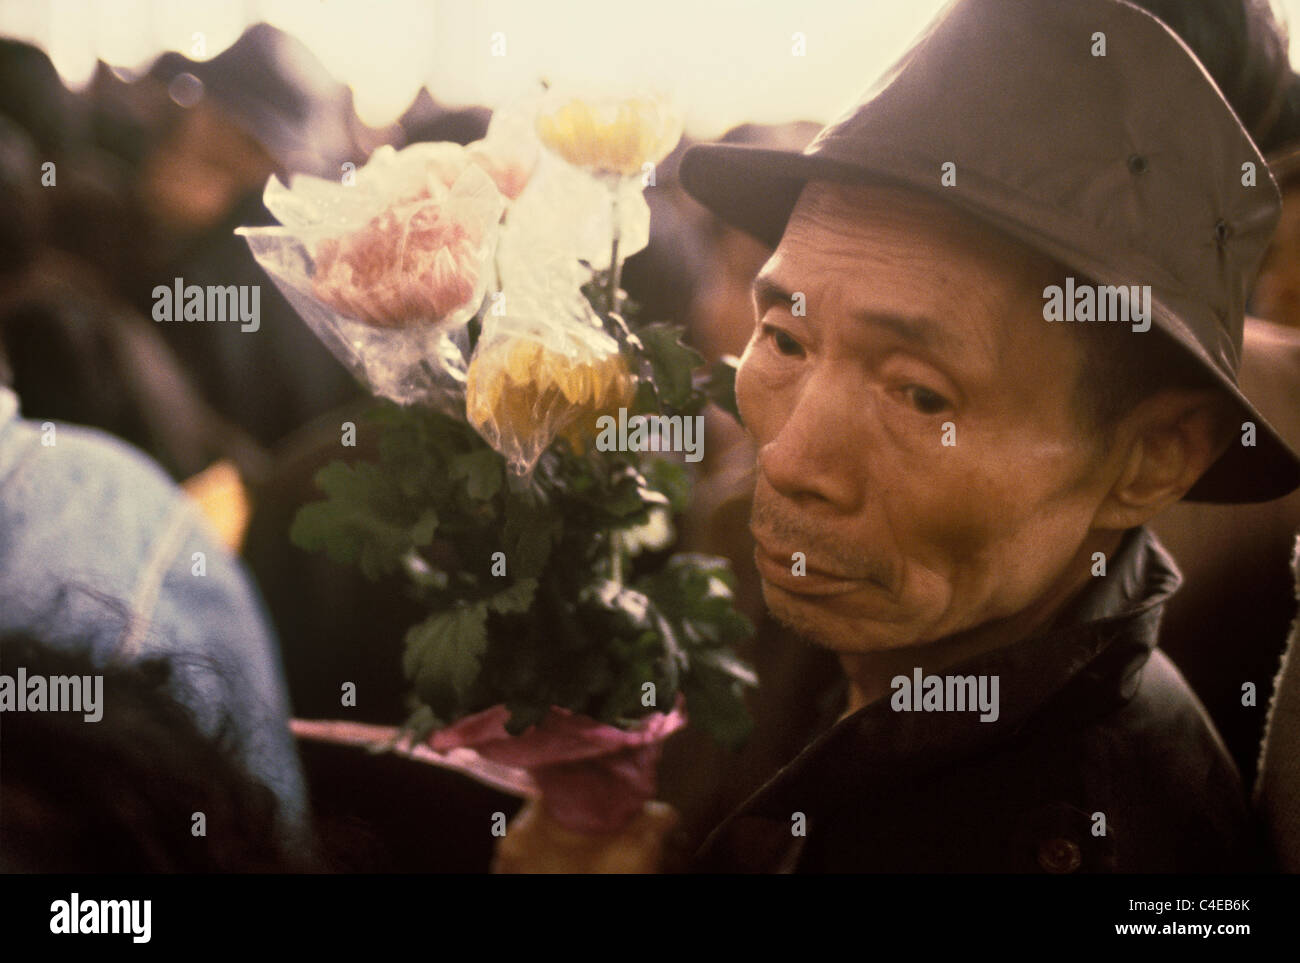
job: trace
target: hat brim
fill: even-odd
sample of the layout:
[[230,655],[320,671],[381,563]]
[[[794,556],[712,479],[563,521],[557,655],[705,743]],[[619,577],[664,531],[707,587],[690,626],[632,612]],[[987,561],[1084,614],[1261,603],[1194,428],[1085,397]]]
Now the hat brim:
[[[740,229],[773,248],[777,246],[804,185],[815,179],[855,185],[884,179],[940,197],[937,191],[920,184],[910,184],[891,172],[864,164],[850,164],[824,156],[743,145],[712,144],[691,146],[682,159],[679,176],[687,192],[726,223]],[[1194,357],[1241,409],[1242,420],[1255,423],[1255,446],[1245,446],[1240,435],[1187,493],[1185,500],[1214,503],[1262,502],[1285,496],[1300,486],[1300,458],[1225,372],[1215,365],[1206,351],[1173,312],[1156,308],[1153,321],[1172,341]],[[963,192],[961,199],[945,196],[941,198],[991,223],[996,229],[1054,257],[1067,267],[1102,283],[1111,283],[1104,269],[1079,257],[1066,246],[1049,242],[1041,234],[984,208],[970,192]]]

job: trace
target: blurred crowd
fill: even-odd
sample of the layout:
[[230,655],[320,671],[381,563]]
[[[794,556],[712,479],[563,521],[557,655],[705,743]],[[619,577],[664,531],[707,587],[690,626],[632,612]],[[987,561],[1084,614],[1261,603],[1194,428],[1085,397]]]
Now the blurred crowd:
[[[364,435],[354,452],[339,450],[339,426],[366,406],[366,395],[262,274],[234,227],[274,223],[260,201],[269,176],[304,172],[333,177],[383,144],[481,139],[490,111],[446,108],[424,92],[394,126],[373,130],[356,119],[349,90],[331,81],[294,39],[262,23],[205,63],[167,53],[143,76],[126,79],[102,63],[84,91],[70,94],[40,49],[0,39],[0,313],[0,393],[8,384],[19,409],[0,416],[0,665],[80,659],[102,666],[131,639],[120,699],[137,693],[133,721],[83,737],[34,718],[2,730],[6,800],[2,823],[4,869],[337,868],[471,869],[486,866],[490,839],[444,832],[460,813],[510,805],[466,780],[343,747],[268,738],[252,720],[335,717],[393,726],[403,721],[402,634],[421,614],[399,591],[292,547],[287,529],[297,507],[317,496],[311,476],[331,459],[367,455]],[[1247,781],[1254,775],[1264,709],[1296,605],[1288,562],[1300,515],[1300,494],[1273,503],[1235,508],[1182,504],[1156,529],[1188,578],[1168,609],[1163,644],[1205,703]],[[728,555],[740,577],[740,604],[759,628],[748,652],[763,682],[752,703],[758,729],[744,753],[729,756],[688,732],[667,745],[661,794],[682,812],[681,846],[686,849],[818,731],[838,672],[833,657],[797,642],[765,615],[747,526],[754,453],[740,427],[712,410],[692,505],[674,547]],[[1204,12],[1233,5],[1146,1],[1197,53],[1267,157],[1284,196],[1283,218],[1247,320],[1241,385],[1292,444],[1300,447],[1300,81],[1286,63],[1286,47]],[[685,140],[656,173],[649,248],[627,262],[623,284],[647,316],[682,322],[706,359],[741,355],[754,327],[749,283],[771,251],[688,200],[674,178]],[[261,329],[246,335],[223,325],[154,323],[151,291],[178,278],[195,285],[261,285]],[[214,825],[208,851],[180,855],[164,830],[141,828],[140,811],[187,821],[191,805],[176,798],[200,765]],[[132,447],[97,455],[104,436],[68,429],[61,463],[26,469],[45,424],[88,426]],[[813,123],[734,128],[727,142],[801,149],[819,128]],[[75,794],[119,799],[84,837],[42,848],[81,806]],[[202,553],[208,573],[202,589],[172,587],[159,572],[170,559],[188,560]],[[118,585],[94,581],[116,563],[144,573]],[[1272,641],[1252,651],[1197,643],[1237,637]],[[190,748],[141,754],[141,745],[168,744],[145,720]],[[356,708],[340,708],[341,682],[356,683]],[[1256,708],[1242,706],[1242,682],[1258,685]],[[317,854],[305,837],[306,812],[314,812]],[[428,801],[418,820],[408,811],[411,792]]]

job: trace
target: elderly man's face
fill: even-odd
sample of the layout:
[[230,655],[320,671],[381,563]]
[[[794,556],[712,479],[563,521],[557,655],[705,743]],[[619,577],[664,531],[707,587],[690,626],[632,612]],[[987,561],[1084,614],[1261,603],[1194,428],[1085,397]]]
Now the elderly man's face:
[[[1084,537],[1110,484],[1095,455],[1095,444],[1078,426],[1070,403],[1081,358],[1080,340],[1064,326],[1042,320],[1043,286],[1053,282],[1051,263],[989,232],[945,204],[899,188],[814,185],[805,188],[780,245],[755,282],[758,321],[736,380],[741,413],[759,448],[752,526],[766,603],[775,616],[816,641],[842,652],[861,652],[930,642],[1041,606],[1065,581],[1077,585]],[[792,574],[794,552],[805,554],[806,575]]]

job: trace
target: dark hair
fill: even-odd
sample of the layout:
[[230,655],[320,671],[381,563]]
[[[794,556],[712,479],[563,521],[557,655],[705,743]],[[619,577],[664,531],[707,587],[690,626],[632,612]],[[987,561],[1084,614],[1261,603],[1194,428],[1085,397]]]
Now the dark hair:
[[1115,430],[1123,418],[1144,400],[1165,389],[1204,389],[1217,387],[1212,378],[1190,354],[1154,325],[1146,332],[1134,332],[1127,325],[1082,323],[1073,325],[1082,341],[1083,358],[1074,392],[1075,408],[1083,428],[1095,436],[1105,449],[1113,442]]
[[1183,40],[1207,70],[1262,152],[1268,154],[1300,137],[1300,78],[1290,69],[1287,30],[1275,16],[1268,0],[1131,0],[1157,17]]
[[41,169],[35,142],[0,112],[0,209],[6,213],[0,220],[0,277],[7,282],[10,275],[16,276],[28,264],[47,233],[48,205],[32,172]]
[[[0,732],[0,749],[4,762],[0,785],[0,867],[10,872],[220,872],[311,871],[323,868],[308,842],[284,839],[277,828],[275,796],[237,762],[228,724],[212,739],[200,731],[191,712],[167,692],[173,666],[165,659],[152,658],[128,664],[96,665],[86,650],[55,648],[25,633],[0,638],[0,665],[10,675],[21,665],[29,675],[103,676],[101,718],[92,724],[79,712],[6,712]],[[205,835],[192,835],[193,813],[204,813]]]

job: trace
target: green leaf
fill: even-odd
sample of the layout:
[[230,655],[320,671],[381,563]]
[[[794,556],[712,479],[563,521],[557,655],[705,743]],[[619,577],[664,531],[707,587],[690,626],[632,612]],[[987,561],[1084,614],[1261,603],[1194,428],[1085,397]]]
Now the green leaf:
[[638,329],[637,334],[643,343],[651,362],[660,398],[665,405],[674,408],[684,405],[690,400],[693,390],[692,374],[703,362],[703,356],[681,341],[682,326],[659,323],[654,323]]
[[597,613],[606,620],[606,624],[616,632],[655,630],[650,599],[646,594],[627,585],[608,579],[594,579],[579,594],[579,605]]
[[722,745],[733,750],[740,749],[752,731],[753,722],[747,710],[743,697],[743,684],[733,676],[706,663],[694,665],[683,686],[692,725],[697,726]]
[[643,467],[643,474],[650,487],[666,496],[671,510],[675,515],[685,511],[689,505],[691,493],[691,482],[686,468],[683,464],[663,458],[650,458]]
[[532,725],[540,724],[547,715],[550,706],[535,702],[507,702],[506,707],[510,714],[505,726],[508,733],[515,736],[520,735]]
[[520,578],[512,585],[490,597],[486,604],[491,611],[502,615],[527,613],[532,606],[533,600],[538,584],[537,578]]
[[425,742],[433,732],[445,725],[428,705],[420,705],[412,714],[403,725],[399,736],[405,733],[410,735],[412,745],[416,746]]
[[656,492],[648,500],[645,496],[650,491],[640,473],[630,467],[615,480],[612,488],[600,502],[600,508],[607,514],[617,519],[643,512],[649,503],[663,500]]
[[316,474],[316,483],[330,496],[325,500],[300,507],[291,527],[290,536],[294,543],[305,549],[326,551],[331,559],[342,564],[358,564],[366,576],[373,580],[394,570],[405,552],[411,547],[410,532],[411,521],[406,518],[401,497],[379,466],[363,462],[353,465],[335,461]]
[[754,669],[729,650],[723,649],[710,649],[698,653],[695,658],[696,666],[705,667],[729,678],[746,688],[758,687],[758,677]]
[[648,380],[638,380],[632,404],[629,409],[629,415],[636,414],[655,414],[659,413],[660,408],[658,395],[653,384]]
[[426,546],[430,544],[436,531],[438,523],[438,515],[434,509],[428,507],[410,529],[410,538],[413,546]]
[[481,501],[491,500],[503,486],[503,458],[494,450],[485,446],[484,448],[455,456],[450,462],[450,474],[453,479],[466,479],[466,490],[471,498]]
[[735,748],[745,739],[751,727],[743,696],[745,690],[757,684],[756,673],[729,648],[752,634],[753,626],[733,605],[734,577],[727,560],[711,556],[683,553],[672,556],[661,569],[636,581],[658,610],[675,628],[678,642],[688,662],[681,684],[693,722],[722,744]]
[[710,368],[708,377],[703,387],[704,394],[719,407],[734,417],[739,424],[743,425],[735,393],[735,383],[738,361],[734,357],[726,356],[716,361]]
[[550,554],[552,543],[552,520],[545,506],[524,497],[509,497],[506,502],[505,523],[502,532],[503,547],[515,575],[520,578],[536,578],[542,574]]
[[299,547],[311,551],[326,550],[334,561],[346,563],[355,561],[355,540],[338,530],[335,507],[324,501],[319,501],[300,506],[290,527],[290,540]]
[[487,647],[487,607],[482,603],[475,603],[436,614],[413,627],[406,633],[406,647],[403,657],[403,670],[408,680],[412,681],[421,700],[430,706],[437,715],[447,718],[454,718],[466,710],[468,697],[479,673],[481,659]]

